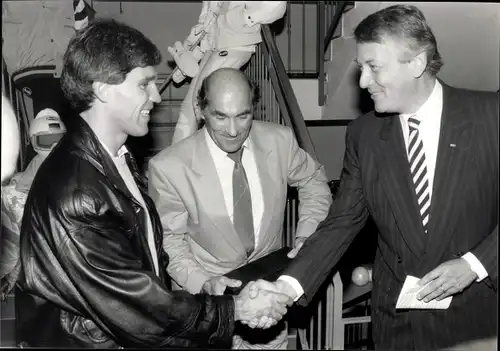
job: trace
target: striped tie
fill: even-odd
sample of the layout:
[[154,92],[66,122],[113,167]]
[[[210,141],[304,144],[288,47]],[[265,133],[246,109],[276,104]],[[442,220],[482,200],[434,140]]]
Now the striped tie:
[[408,156],[411,173],[417,197],[418,205],[425,233],[427,233],[427,226],[429,221],[430,195],[429,182],[427,178],[427,169],[425,159],[425,155],[423,147],[423,143],[419,133],[418,126],[419,128],[420,121],[413,116],[408,119],[409,131],[409,137]]

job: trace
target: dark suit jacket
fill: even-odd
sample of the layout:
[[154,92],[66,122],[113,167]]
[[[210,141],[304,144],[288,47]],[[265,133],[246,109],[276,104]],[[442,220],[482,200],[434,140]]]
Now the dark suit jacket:
[[[496,334],[498,210],[498,93],[477,92],[453,88],[443,84],[443,110],[428,234],[424,234],[409,168],[401,126],[397,115],[378,117],[372,112],[351,122],[347,130],[345,156],[339,192],[327,218],[308,240],[296,258],[284,273],[296,278],[304,288],[305,296],[298,302],[304,304],[311,300],[321,285],[366,221],[369,214],[373,217],[379,232],[373,276],[372,313],[374,341],[378,349],[430,349],[449,346],[459,342]],[[480,283],[475,282],[463,292],[454,296],[448,310],[430,310],[396,311],[395,305],[406,275],[412,275],[420,278],[443,262],[459,257],[469,251],[473,252],[490,275]]]

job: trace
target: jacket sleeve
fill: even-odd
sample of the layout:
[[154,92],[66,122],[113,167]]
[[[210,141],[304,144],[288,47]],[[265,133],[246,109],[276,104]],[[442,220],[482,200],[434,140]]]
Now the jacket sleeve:
[[362,188],[361,173],[354,141],[348,127],[346,135],[346,148],[339,190],[326,218],[318,227],[315,233],[308,238],[297,255],[282,274],[294,278],[299,282],[304,292],[303,298],[298,300],[298,304],[304,305],[310,302],[324,281],[333,269],[355,237],[364,226],[368,218],[369,214]]
[[487,271],[488,277],[484,280],[490,283],[496,291],[498,287],[498,179],[499,135],[498,131],[499,125],[499,110],[500,94],[496,93],[481,93],[482,99],[476,101],[481,101],[480,106],[470,113],[482,115],[481,122],[483,130],[483,136],[481,140],[483,144],[482,151],[483,157],[487,157],[487,164],[489,168],[485,170],[484,180],[491,179],[491,204],[495,207],[489,212],[485,211],[485,213],[493,213],[489,223],[491,223],[491,232],[472,249],[471,251]]
[[289,142],[288,165],[288,184],[293,187],[297,187],[299,198],[299,205],[298,212],[299,218],[296,231],[296,237],[309,237],[316,230],[318,226],[326,217],[332,201],[332,196],[328,185],[324,167],[320,163],[315,160],[304,150],[300,148],[295,137],[290,129],[286,129],[286,138]]
[[98,192],[88,188],[83,191],[77,189],[65,201],[49,206],[52,215],[50,221],[50,236],[29,233],[37,224],[35,219],[31,220],[32,224],[26,227],[33,251],[37,256],[34,260],[42,260],[49,273],[47,280],[36,281],[34,290],[44,289],[44,295],[57,305],[92,320],[123,347],[160,347],[189,340],[203,346],[211,345],[230,344],[234,327],[234,303],[231,297],[225,296],[216,297],[204,294],[192,295],[184,291],[170,292],[151,270],[144,270],[142,251],[133,246],[130,236],[137,235],[135,225],[129,222],[123,215],[107,205]]
[[152,159],[149,164],[149,194],[154,202],[160,217],[163,228],[163,247],[169,257],[169,262],[167,270],[168,274],[184,289],[192,293],[199,293],[204,283],[213,276],[202,267],[196,260],[193,255],[186,239],[188,228],[188,213],[183,201],[176,190],[160,167]]
[[498,290],[498,224],[491,234],[487,236],[484,240],[471,251],[487,271],[489,279],[492,283],[494,290]]

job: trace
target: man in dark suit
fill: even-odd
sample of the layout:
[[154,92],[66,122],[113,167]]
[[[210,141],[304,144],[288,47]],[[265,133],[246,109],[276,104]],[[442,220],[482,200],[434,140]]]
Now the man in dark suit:
[[[368,90],[379,114],[369,113],[352,122],[347,130],[345,156],[339,192],[327,218],[307,241],[275,286],[305,305],[310,301],[369,217],[373,218],[379,232],[373,275],[372,307],[373,337],[377,349],[426,350],[447,347],[471,340],[497,336],[498,157],[498,94],[494,92],[479,92],[453,88],[436,79],[436,75],[442,65],[435,38],[420,10],[413,6],[395,5],[379,11],[365,18],[354,31],[357,44],[357,61],[361,70],[360,87]],[[446,309],[396,309],[397,300],[407,275],[421,278],[418,299],[426,302],[452,296],[451,305]]]

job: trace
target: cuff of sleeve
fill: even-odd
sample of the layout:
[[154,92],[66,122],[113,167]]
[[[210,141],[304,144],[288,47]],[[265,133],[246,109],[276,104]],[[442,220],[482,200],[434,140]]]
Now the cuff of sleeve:
[[203,284],[210,278],[214,275],[212,275],[206,272],[198,271],[194,271],[196,272],[191,272],[187,281],[185,289],[192,294],[196,294],[201,292]]
[[297,295],[294,300],[294,302],[295,302],[301,298],[304,293],[303,289],[299,282],[294,278],[290,276],[284,275],[283,275],[278,278],[278,279],[286,282],[292,286],[292,287],[295,291]]
[[470,266],[472,271],[477,274],[478,278],[477,277],[476,282],[480,282],[485,278],[489,275],[488,274],[486,270],[479,260],[476,257],[473,253],[469,252],[468,252],[462,256],[463,260],[464,258]]
[[228,345],[230,347],[232,341],[232,337],[234,333],[235,325],[235,304],[233,296],[229,295],[223,295],[221,296],[211,296],[218,302],[220,307],[219,314],[219,324],[216,333],[218,334],[218,338],[224,345]]
[[318,222],[312,221],[308,220],[310,221],[306,221],[298,222],[296,232],[296,237],[303,237],[307,238],[311,236],[316,230],[319,224]]

